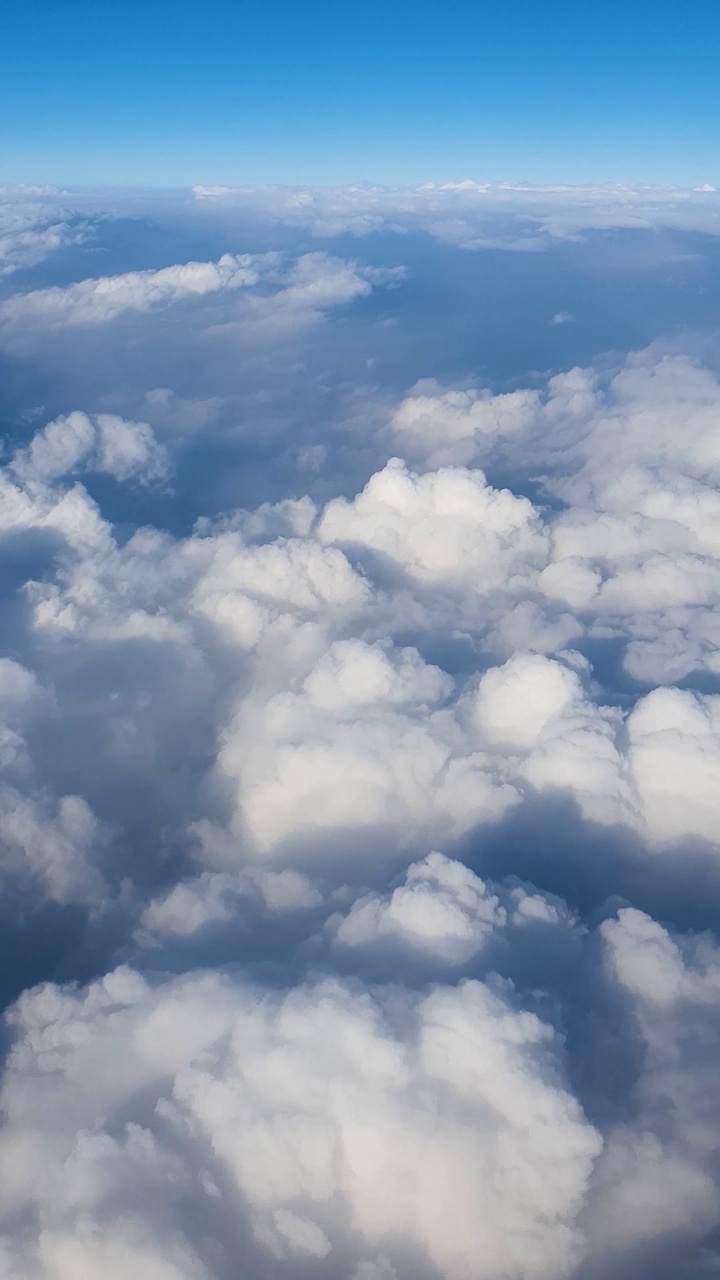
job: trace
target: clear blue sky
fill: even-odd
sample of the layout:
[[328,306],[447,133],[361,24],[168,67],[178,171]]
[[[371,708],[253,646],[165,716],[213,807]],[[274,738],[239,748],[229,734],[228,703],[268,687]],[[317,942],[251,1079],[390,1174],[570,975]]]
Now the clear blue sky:
[[48,182],[72,184],[313,183],[442,181],[466,177],[540,182],[610,180],[692,184],[720,181],[720,0],[432,0],[369,0],[363,3],[209,0],[5,0],[0,21],[0,182]]

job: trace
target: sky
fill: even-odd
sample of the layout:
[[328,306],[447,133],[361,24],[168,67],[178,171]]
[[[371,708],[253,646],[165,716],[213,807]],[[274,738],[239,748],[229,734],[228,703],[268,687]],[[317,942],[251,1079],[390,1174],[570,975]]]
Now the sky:
[[718,181],[720,168],[716,123],[720,102],[716,65],[720,15],[714,0],[608,0],[602,5],[579,4],[574,0],[450,0],[445,4],[399,0],[332,6],[320,1],[269,0],[263,5],[224,0],[123,0],[31,0],[4,8],[0,26],[1,165],[6,181],[35,184],[188,186],[197,183],[410,183],[467,179],[543,183],[632,182],[689,185]]
[[717,161],[717,7],[703,4],[351,6],[30,3],[2,13],[3,147],[0,168],[0,1280],[708,1280],[720,1270],[720,182]]

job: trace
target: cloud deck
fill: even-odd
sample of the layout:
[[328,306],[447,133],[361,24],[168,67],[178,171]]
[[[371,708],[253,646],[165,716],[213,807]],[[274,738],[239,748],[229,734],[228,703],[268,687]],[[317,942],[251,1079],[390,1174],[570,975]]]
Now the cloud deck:
[[[52,193],[6,193],[7,263],[0,313],[8,442],[0,475],[0,548],[5,636],[0,666],[0,828],[8,1040],[2,1080],[0,1275],[8,1280],[123,1280],[134,1271],[148,1280],[316,1280],[578,1280],[700,1279],[718,1265],[720,1110],[715,1083],[720,1042],[720,660],[720,386],[709,339],[657,332],[652,343],[578,363],[562,354],[588,319],[548,296],[546,326],[559,357],[514,379],[438,370],[428,342],[422,379],[405,380],[404,297],[425,279],[403,262],[403,244],[419,231],[461,264],[489,252],[549,261],[589,234],[625,235],[627,219],[657,219],[665,234],[713,240],[716,193],[482,191],[466,187],[397,193],[195,192],[171,211],[198,243],[187,261],[97,270],[126,211]],[[279,243],[240,249],[233,219],[271,225]],[[488,248],[486,201],[504,224],[505,245]]]

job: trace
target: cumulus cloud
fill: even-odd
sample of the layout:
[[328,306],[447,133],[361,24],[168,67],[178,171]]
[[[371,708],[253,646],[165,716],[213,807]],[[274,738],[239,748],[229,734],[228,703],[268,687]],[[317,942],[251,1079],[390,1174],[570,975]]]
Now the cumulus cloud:
[[256,297],[251,300],[246,323],[256,331],[282,334],[318,321],[330,309],[370,295],[374,285],[393,287],[400,283],[404,276],[404,268],[359,268],[356,264],[322,253],[308,253],[299,258],[282,278],[282,288],[272,296]]
[[120,482],[135,477],[144,482],[165,478],[169,465],[166,451],[158,444],[150,427],[144,423],[127,422],[115,415],[99,414],[92,419],[82,412],[74,412],[49,424],[34,436],[28,448],[17,452],[11,464],[11,471],[25,484],[53,482],[75,471],[92,471],[109,474]]
[[371,946],[385,939],[397,939],[421,950],[427,950],[451,962],[460,963],[475,954],[495,928],[505,923],[506,915],[497,898],[487,891],[486,885],[468,868],[433,851],[423,862],[411,865],[406,874],[405,882],[385,901],[372,897],[357,900],[346,918],[341,921],[336,934],[337,941],[346,946]]
[[527,566],[543,555],[543,532],[530,502],[505,490],[494,490],[481,472],[447,468],[420,476],[410,473],[401,459],[391,459],[383,471],[375,474],[361,494],[351,503],[339,498],[329,504],[318,527],[318,536],[324,543],[357,544],[385,555],[420,583],[458,583],[471,590],[486,591],[527,572]]
[[546,490],[565,507],[549,525],[552,552],[538,582],[542,592],[549,599],[594,620],[591,629],[598,637],[618,636],[626,641],[625,666],[634,678],[651,683],[672,683],[699,669],[716,670],[717,631],[713,605],[718,589],[717,505],[719,384],[715,375],[691,359],[648,352],[634,356],[610,378],[602,381],[592,368],[551,377],[544,394],[537,391],[490,396],[481,392],[463,392],[461,402],[438,389],[433,395],[413,396],[398,407],[389,426],[395,440],[406,442],[416,465],[432,468],[451,458],[462,458],[465,465],[496,463],[544,473]]
[[155,271],[128,272],[122,275],[80,281],[64,288],[54,287],[16,295],[1,305],[0,316],[5,322],[81,326],[109,323],[125,312],[147,312],[163,309],[183,299],[252,286],[261,278],[251,255],[225,255],[216,262],[178,264]]
[[716,1228],[720,1212],[720,1195],[712,1134],[718,1121],[710,1079],[717,1052],[718,1016],[718,951],[709,938],[678,939],[642,912],[627,907],[601,927],[607,967],[621,987],[632,1011],[644,1058],[630,1121],[611,1132],[598,1173],[596,1234],[604,1251],[632,1246],[675,1233],[691,1237]]
[[277,334],[318,322],[328,309],[370,294],[374,285],[393,286],[403,278],[402,268],[365,268],[324,253],[307,253],[288,265],[277,252],[261,254],[225,254],[216,262],[189,262],[154,270],[136,271],[113,276],[82,280],[64,287],[53,287],[15,294],[0,303],[0,321],[8,335],[16,327],[91,327],[108,324],[126,313],[154,313],[194,299],[247,291],[249,295],[245,310],[225,323],[238,323],[245,331]]
[[[592,689],[590,665],[576,645],[607,622],[610,607],[625,623],[632,644],[639,614],[651,606],[636,592],[636,611],[619,613],[618,586],[596,554],[564,556],[578,506],[548,513],[507,489],[494,489],[481,470],[447,466],[416,474],[396,458],[375,474],[355,499],[332,499],[322,510],[302,499],[227,522],[205,524],[185,540],[141,529],[121,545],[74,474],[95,469],[145,480],[161,475],[166,460],[147,426],[76,413],[49,425],[12,459],[4,475],[6,528],[52,530],[67,546],[54,578],[27,584],[37,634],[106,642],[112,637],[173,646],[178,670],[201,670],[206,625],[238,656],[239,692],[230,679],[216,732],[214,776],[229,801],[235,853],[218,854],[224,867],[252,854],[275,855],[283,848],[303,860],[317,839],[359,849],[371,835],[380,857],[418,841],[424,852],[481,824],[494,823],[531,793],[568,793],[588,820],[621,824],[654,847],[690,839],[716,841],[718,820],[711,779],[717,764],[716,695],[652,691],[624,710]],[[486,656],[489,669],[461,681],[397,638],[408,628],[435,638],[450,619]],[[587,445],[570,451],[576,475],[549,483],[582,496],[588,481]],[[555,384],[536,409],[545,421],[567,403],[567,386]],[[572,380],[571,414],[589,406],[575,400],[579,379]],[[587,521],[588,539],[605,536]],[[533,418],[526,429],[531,446],[537,429]]]
[[146,945],[154,945],[165,939],[177,937],[188,938],[209,926],[238,920],[244,910],[257,911],[259,907],[271,914],[282,914],[310,909],[322,905],[322,894],[307,877],[292,869],[275,871],[249,867],[245,872],[233,874],[221,872],[203,872],[194,879],[176,884],[163,896],[151,901],[143,911],[138,938]]
[[530,425],[538,406],[538,395],[531,391],[519,391],[493,395],[487,389],[445,390],[431,382],[403,400],[393,414],[390,426],[392,435],[402,447],[404,456],[420,459],[427,465],[435,466],[455,462],[465,466],[474,459],[484,436],[492,440],[517,433]]
[[239,1248],[270,1274],[301,1273],[306,1262],[329,1258],[344,1272],[370,1267],[379,1253],[403,1276],[429,1263],[446,1277],[523,1273],[536,1277],[568,1275],[583,1246],[574,1223],[600,1144],[558,1071],[559,1043],[548,1025],[477,982],[427,994],[364,992],[331,980],[273,997],[219,975],[200,975],[153,987],[129,970],[119,970],[81,994],[44,987],[22,999],[14,1016],[17,1041],[6,1075],[3,1099],[7,1120],[0,1147],[4,1202],[13,1218],[34,1222],[29,1234],[5,1236],[9,1266],[31,1265],[39,1276],[88,1274],[99,1265],[142,1267],[145,1274],[171,1278],[230,1274]]

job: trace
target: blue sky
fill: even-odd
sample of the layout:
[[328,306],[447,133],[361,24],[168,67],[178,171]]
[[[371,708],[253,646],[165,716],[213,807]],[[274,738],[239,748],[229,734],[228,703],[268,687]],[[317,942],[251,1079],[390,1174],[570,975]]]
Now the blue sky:
[[123,0],[29,0],[6,8],[0,30],[0,98],[4,121],[0,165],[3,181],[109,184],[421,182],[473,178],[538,182],[630,181],[691,184],[716,181],[720,174],[718,49],[720,10],[714,0],[630,0],[588,4],[559,0],[499,0],[346,4],[276,0],[250,5],[224,0]]

